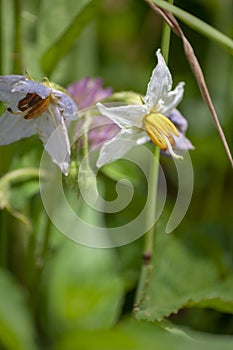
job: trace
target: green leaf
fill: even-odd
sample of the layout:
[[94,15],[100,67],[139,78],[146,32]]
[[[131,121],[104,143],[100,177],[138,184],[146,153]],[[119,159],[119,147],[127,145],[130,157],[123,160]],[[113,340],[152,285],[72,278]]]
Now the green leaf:
[[3,270],[0,270],[0,342],[4,347],[4,349],[11,350],[24,350],[26,349],[35,350],[36,348],[34,340],[34,332],[32,324],[32,320],[28,311],[27,306],[25,300],[25,296],[23,292],[15,282],[10,274]]
[[203,21],[183,10],[162,0],[152,0],[153,4],[154,3],[161,8],[166,10],[172,13],[173,14],[187,25],[201,34],[214,41],[224,46],[229,49],[231,54],[233,54],[233,40],[229,37],[219,31]]
[[120,314],[123,294],[123,283],[118,271],[119,267],[113,250],[99,249],[80,246],[71,241],[64,240],[63,246],[57,253],[53,260],[48,263],[48,269],[46,274],[45,287],[47,318],[47,326],[51,333],[56,334],[60,334],[65,331],[76,329],[96,329],[109,327],[115,323]]
[[57,40],[47,50],[42,56],[40,61],[41,63],[41,67],[44,73],[48,76],[52,73],[61,59],[69,52],[76,42],[78,37],[82,31],[86,26],[95,16],[100,4],[102,0],[97,0],[93,1],[90,0],[81,10],[76,16],[73,20],[69,26]]
[[162,233],[157,233],[155,245],[156,249],[154,255],[152,272],[148,282],[148,275],[142,274],[142,286],[138,296],[138,309],[136,309],[137,319],[160,320],[185,307],[209,307],[224,312],[233,313],[233,300],[232,296],[233,284],[233,267],[232,263],[233,247],[233,240],[231,234],[227,235],[224,231],[213,228],[209,229],[204,229],[199,232],[185,232],[181,234],[177,234],[173,233],[169,235]]
[[197,350],[231,350],[233,343],[233,337],[223,337],[203,334],[196,332],[192,332],[186,333],[181,329],[169,327],[171,328],[165,331],[160,325],[136,321],[129,320],[122,322],[115,327],[109,330],[89,331],[81,331],[69,332],[59,338],[54,346],[51,350],[84,350],[117,350],[121,349],[142,350],[152,350],[156,349],[160,350]]

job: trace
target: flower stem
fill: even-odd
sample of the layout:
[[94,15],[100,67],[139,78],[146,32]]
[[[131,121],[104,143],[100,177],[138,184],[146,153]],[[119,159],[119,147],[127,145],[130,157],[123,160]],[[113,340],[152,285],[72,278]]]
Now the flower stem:
[[[170,43],[171,29],[169,25],[165,22],[163,22],[163,27],[162,34],[161,45],[162,53],[166,63],[168,63],[169,51]],[[175,3],[174,2],[174,0],[168,0],[167,2],[171,4]]]
[[22,53],[22,42],[21,23],[21,0],[14,0],[14,22],[15,26],[14,31],[14,53],[13,68],[13,72],[16,74],[21,74],[23,70]]
[[[154,148],[154,154],[155,160],[151,165],[150,169],[149,178],[148,190],[154,194],[150,197],[154,200],[151,200],[150,210],[148,213],[148,222],[154,222],[156,210],[157,194],[158,179],[159,173],[159,160],[160,154],[159,147],[155,145]],[[147,233],[145,237],[145,241],[143,257],[144,263],[146,265],[148,265],[152,257],[154,248],[154,240],[155,226],[153,225]]]
[[[5,185],[6,184],[12,182],[10,181],[23,180],[25,177],[25,179],[29,177],[39,177],[39,170],[36,168],[24,168],[20,169],[14,170],[8,173],[1,178],[0,179],[0,187]],[[42,172],[42,176],[46,176],[46,174]]]
[[[154,250],[155,224],[154,224],[146,234],[145,239],[143,257],[143,264],[136,296],[136,300],[135,304],[134,309],[135,314],[143,308],[143,304],[146,299],[147,292],[153,267],[151,260],[153,256]],[[157,197],[157,193],[159,170],[159,164],[160,152],[159,148],[155,144],[154,149],[154,153],[155,161],[151,165],[149,175],[149,179],[148,190],[153,194],[151,197],[151,203],[149,208],[148,217],[148,222],[155,222],[156,209]],[[167,64],[169,54],[170,40],[170,27],[165,23],[164,23],[162,32],[161,47],[164,58]],[[168,2],[173,3],[173,0],[168,0]]]
[[[143,264],[139,284],[137,291],[136,300],[134,308],[135,313],[140,310],[146,297],[147,290],[151,276],[152,268],[151,260],[153,256],[154,249],[154,245],[155,225],[153,225],[145,235],[145,239],[143,257]],[[148,223],[155,222],[156,209],[157,195],[158,179],[159,173],[159,162],[160,150],[158,146],[154,146],[154,157],[156,158],[152,163],[150,167],[149,177],[148,184],[148,191],[153,194],[149,196],[151,197],[150,205],[147,217]]]

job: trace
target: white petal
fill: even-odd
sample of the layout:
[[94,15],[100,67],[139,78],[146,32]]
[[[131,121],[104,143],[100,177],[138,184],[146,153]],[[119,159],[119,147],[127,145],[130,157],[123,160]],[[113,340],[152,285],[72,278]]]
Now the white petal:
[[142,127],[143,117],[149,112],[146,106],[144,105],[131,105],[115,107],[107,107],[100,103],[97,103],[96,105],[100,112],[105,116],[109,118],[118,125],[121,129],[132,127],[137,127],[141,128]]
[[158,49],[156,53],[158,61],[158,62],[155,68],[152,73],[149,84],[148,85],[146,95],[144,99],[145,103],[148,107],[150,109],[155,106],[157,105],[159,100],[164,98],[171,89],[172,85],[172,78],[169,70],[162,55]]
[[0,76],[0,90],[2,85],[4,87],[5,84],[6,88],[9,88],[10,85],[12,89],[12,86],[16,83],[20,81],[18,80],[24,80],[26,79],[25,76],[19,75],[2,75],[4,76]]
[[143,129],[142,131],[138,132],[137,135],[136,141],[137,145],[141,145],[151,140],[151,139],[148,135]]
[[16,115],[12,115],[12,114],[6,111],[0,118],[0,145],[6,145],[14,142],[20,139],[32,136],[34,134],[37,132],[36,127],[35,119],[26,120]]
[[[13,94],[12,91],[13,88],[16,83],[22,80],[26,80],[24,76],[16,75],[7,75],[5,76],[0,76],[0,100],[4,102],[13,102],[12,97]],[[18,97],[15,99],[19,101],[21,99],[26,95],[24,94],[17,93]]]
[[37,117],[38,123],[37,127],[38,129],[38,134],[44,145],[45,149],[49,154],[52,158],[53,162],[57,164],[65,175],[69,174],[68,173],[70,158],[70,144],[67,129],[63,117],[59,114],[59,110],[50,106],[48,111],[38,118]]
[[13,87],[12,92],[19,92],[27,94],[28,93],[35,93],[41,97],[43,99],[44,99],[51,94],[52,89],[48,87],[41,83],[28,79],[25,76],[24,79],[20,79]]
[[97,167],[100,167],[106,164],[114,161],[123,157],[132,147],[136,146],[136,144],[142,144],[148,141],[149,138],[147,136],[145,132],[146,131],[137,131],[140,130],[135,128],[130,130],[124,131],[123,130],[118,133],[114,138],[109,141],[105,142],[100,151],[99,157],[97,161]]
[[78,117],[78,110],[77,106],[71,98],[66,94],[58,90],[52,90],[52,95],[57,98],[56,99],[55,103],[56,103],[60,110],[60,112],[63,116],[65,121],[66,120],[76,120]]
[[163,103],[159,108],[158,106],[158,112],[162,114],[167,115],[179,104],[183,97],[184,89],[184,82],[180,82],[173,91],[170,91],[167,95]]

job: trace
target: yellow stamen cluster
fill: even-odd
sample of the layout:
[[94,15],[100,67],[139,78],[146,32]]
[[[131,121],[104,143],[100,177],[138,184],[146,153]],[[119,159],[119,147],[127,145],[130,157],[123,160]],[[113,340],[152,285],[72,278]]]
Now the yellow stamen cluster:
[[166,150],[171,148],[170,146],[174,147],[175,145],[175,141],[173,137],[173,135],[178,136],[178,131],[174,124],[166,117],[164,115],[157,113],[152,113],[148,115],[145,118],[144,122],[145,130],[153,142],[161,149],[165,151]]

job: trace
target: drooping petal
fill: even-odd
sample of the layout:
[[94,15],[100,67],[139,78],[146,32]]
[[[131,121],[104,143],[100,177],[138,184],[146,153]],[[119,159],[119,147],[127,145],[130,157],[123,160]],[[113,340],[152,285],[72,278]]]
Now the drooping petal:
[[12,92],[19,92],[27,94],[28,93],[35,93],[41,97],[43,99],[44,99],[51,94],[52,89],[47,86],[44,85],[44,84],[25,78],[27,77],[22,77],[13,87]]
[[184,134],[180,133],[179,132],[179,136],[175,137],[175,141],[176,145],[175,145],[174,149],[177,150],[181,151],[183,153],[188,151],[191,150],[195,149],[195,148],[192,144],[188,138],[186,138]]
[[65,121],[70,120],[76,120],[78,117],[78,107],[70,97],[61,91],[57,90],[53,90],[52,93],[53,98],[55,98],[54,102],[58,107],[60,109],[60,113],[61,113]]
[[155,68],[152,73],[147,89],[146,95],[144,99],[145,104],[147,105],[149,109],[150,109],[157,105],[159,100],[161,99],[163,100],[171,89],[172,85],[172,78],[170,72],[160,51],[161,50],[157,50],[156,54],[157,56],[158,62]]
[[130,130],[126,131],[120,131],[114,138],[109,141],[105,142],[100,151],[99,157],[97,161],[97,167],[100,167],[123,157],[135,144],[133,141],[137,141],[138,135],[137,129],[133,131],[131,128]]
[[[187,129],[188,125],[187,121],[177,109],[173,109],[168,115],[167,117],[176,127],[179,131],[179,132],[178,136],[174,135],[175,146],[174,147],[174,151],[182,154],[186,152],[195,148],[192,144],[189,139],[185,137],[185,133]],[[165,155],[170,156],[170,154],[169,150],[165,151],[161,151],[162,155]]]
[[68,136],[67,128],[64,121],[63,117],[61,116],[58,108],[50,106],[48,111],[38,118],[37,123],[37,128],[38,134],[44,145],[45,149],[52,158],[53,162],[57,164],[65,175],[68,175],[69,164],[70,160],[70,144]]
[[176,87],[175,89],[169,92],[160,105],[160,100],[158,103],[157,111],[162,114],[166,115],[174,109],[179,104],[183,97],[184,89],[184,82],[180,82]]
[[175,125],[180,132],[184,134],[186,131],[188,126],[188,122],[187,121],[181,113],[177,109],[173,109],[168,115],[167,113],[167,118]]
[[[5,86],[5,89],[8,89],[10,91],[9,89],[12,89],[13,85],[20,81],[25,79],[25,76],[19,75],[2,75],[4,76],[0,76],[0,89]],[[11,88],[10,87],[11,85]]]
[[114,122],[121,128],[137,127],[141,128],[143,124],[143,119],[145,115],[149,112],[147,107],[144,105],[131,105],[115,107],[107,107],[100,103],[97,103],[96,105],[100,112],[104,115],[111,119]]
[[16,115],[14,115],[6,111],[0,118],[0,145],[6,145],[14,142],[20,139],[32,136],[33,135],[37,132],[36,127],[36,123],[34,119],[27,120],[20,117]]
[[[7,103],[17,103],[15,102],[21,98],[19,97],[23,97],[26,94],[19,94],[21,93],[16,94],[12,94],[12,90],[15,84],[21,80],[24,80],[25,78],[24,76],[16,75],[6,75],[4,76],[0,76],[0,100]],[[13,100],[14,98],[14,102]]]

